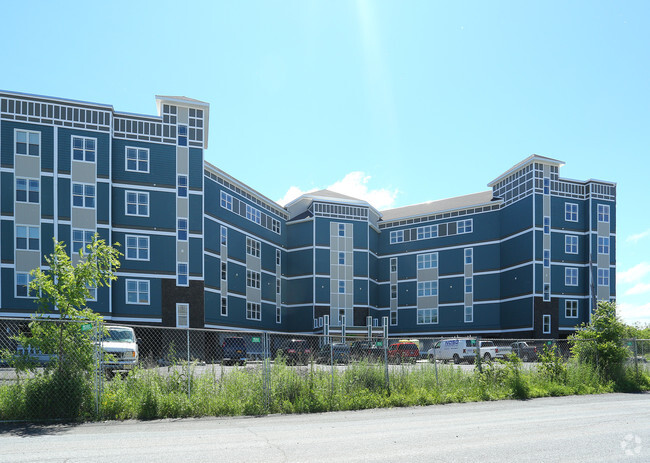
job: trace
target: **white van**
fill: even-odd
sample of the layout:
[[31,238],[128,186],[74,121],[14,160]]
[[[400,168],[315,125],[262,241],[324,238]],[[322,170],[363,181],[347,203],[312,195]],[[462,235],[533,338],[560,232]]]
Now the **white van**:
[[439,360],[446,362],[450,360],[457,364],[463,361],[473,362],[476,355],[476,338],[451,338],[441,340],[435,343],[433,348],[428,351],[428,359],[432,362]]
[[110,325],[106,326],[107,333],[103,337],[101,343],[101,348],[105,355],[103,366],[106,371],[127,370],[133,369],[138,361],[138,348],[137,341],[134,330],[130,327],[115,325]]

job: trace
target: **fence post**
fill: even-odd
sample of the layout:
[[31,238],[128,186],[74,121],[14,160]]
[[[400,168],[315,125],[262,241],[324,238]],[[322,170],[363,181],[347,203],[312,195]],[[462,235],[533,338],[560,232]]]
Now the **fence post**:
[[186,335],[187,341],[186,339],[187,349],[187,377],[188,395],[188,399],[192,398],[191,397],[191,391],[190,370],[190,333],[189,326],[186,331]]
[[477,357],[476,359],[479,372],[482,373],[482,358],[481,354],[480,343],[481,337],[477,335],[476,340],[476,351]]
[[101,321],[98,320],[93,327],[94,356],[94,366],[95,370],[94,374],[95,396],[95,407],[96,419],[100,418],[101,395],[103,389],[102,385],[103,377],[103,369],[102,360],[103,356],[101,350],[101,334],[102,332]]
[[382,317],[383,331],[383,342],[384,354],[385,376],[385,383],[389,396],[390,394],[389,370],[388,368],[388,358],[387,354],[388,350],[388,316]]
[[436,349],[435,347],[437,342],[435,338],[433,344],[433,346],[434,356],[433,354],[434,362],[434,368],[436,379],[436,385],[439,392],[440,387],[439,386],[438,372],[437,365],[437,356]]
[[263,344],[262,342],[263,356],[263,381],[264,407],[266,412],[269,413],[270,411],[270,336],[268,332],[263,332],[262,334]]
[[632,340],[634,344],[634,355],[635,373],[638,381],[639,372],[638,369],[638,358],[637,343],[637,339],[635,338]]

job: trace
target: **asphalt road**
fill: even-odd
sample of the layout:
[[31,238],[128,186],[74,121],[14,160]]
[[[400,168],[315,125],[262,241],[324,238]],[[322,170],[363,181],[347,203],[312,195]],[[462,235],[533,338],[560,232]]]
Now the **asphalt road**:
[[193,419],[140,422],[136,421],[44,426],[24,425],[0,425],[0,462],[214,462],[218,461],[303,462],[338,461],[435,462],[650,462],[650,394],[606,395],[539,399],[528,401],[505,401],[303,415],[278,415],[262,417]]

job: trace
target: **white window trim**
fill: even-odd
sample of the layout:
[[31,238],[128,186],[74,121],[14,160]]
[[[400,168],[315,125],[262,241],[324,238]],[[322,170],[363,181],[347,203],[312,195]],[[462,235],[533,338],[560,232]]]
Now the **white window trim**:
[[[177,265],[177,276],[176,280],[177,286],[188,287],[189,287],[189,263],[187,262],[178,262]],[[179,278],[183,275],[180,273],[181,267],[181,265],[185,265],[187,270],[186,279],[186,283],[181,283]]]
[[[600,223],[609,223],[610,221],[610,209],[609,205],[603,204],[598,204],[597,211],[597,221]],[[604,220],[606,215],[607,220]],[[601,219],[601,215],[603,219],[602,221]]]
[[[23,251],[40,252],[41,250],[41,231],[40,226],[36,225],[15,224],[14,231],[14,244],[15,250],[19,251]],[[26,237],[26,248],[18,248],[17,243],[17,229],[20,227],[25,227],[27,236]],[[34,229],[38,230],[38,249],[30,249],[30,230]]]
[[[92,210],[97,208],[97,185],[92,183],[75,182],[71,182],[70,187],[70,192],[71,194],[70,199],[72,208],[83,209],[88,209]],[[83,195],[81,196],[83,199],[83,206],[74,206],[74,185],[83,185]],[[86,186],[92,186],[94,189],[94,195],[92,196],[94,200],[94,207],[89,207],[85,206],[87,196],[86,193]]]
[[[33,277],[32,276],[30,281],[30,272],[22,272],[14,271],[14,298],[21,299],[34,299],[37,297],[35,296],[30,296],[29,284],[32,279],[33,281]],[[20,274],[25,274],[27,277],[27,295],[25,296],[19,296],[17,291],[18,287],[18,283],[17,282],[19,273]]]
[[[551,334],[552,327],[551,326],[551,315],[545,314],[543,315],[542,324],[543,334]],[[545,328],[546,324],[547,326],[546,320],[548,320],[548,329]]]
[[[469,305],[471,306],[465,306],[464,311],[464,322],[467,323],[473,323],[473,305]],[[471,309],[469,313],[470,317],[469,316],[469,321],[467,316],[468,315],[467,310],[468,308]]]
[[[41,182],[39,178],[19,177],[15,177],[14,182],[14,198],[16,203],[25,204],[40,204],[41,194]],[[18,200],[17,195],[18,190],[17,186],[18,180],[25,180],[26,182],[25,188],[26,196],[26,201],[22,201]],[[30,181],[36,181],[38,185],[38,195],[39,199],[35,202],[30,200]]]
[[[262,317],[262,308],[261,303],[251,302],[246,302],[246,319],[248,320],[261,321]],[[253,315],[258,314],[257,318]],[[249,316],[249,312],[252,315],[253,316]],[[252,309],[249,311],[249,307]]]
[[[397,309],[391,309],[389,313],[389,325],[392,326],[398,326],[399,321],[398,317],[398,313],[399,313]],[[393,313],[395,316],[395,321],[393,324]]]
[[[419,325],[424,325],[439,324],[439,311],[437,307],[435,308],[418,308],[416,312],[416,324]],[[433,318],[434,312],[436,321],[422,322],[420,322],[420,313],[425,311],[429,312],[429,316],[432,321]]]
[[[42,148],[42,136],[41,132],[37,131],[33,131],[21,129],[14,129],[14,134],[13,147],[14,155],[19,156],[28,156],[32,157],[37,158],[41,156]],[[17,153],[16,147],[17,143],[17,132],[23,132],[27,134],[27,154],[21,154]],[[38,134],[39,139],[38,148],[39,146],[39,151],[38,155],[29,155],[29,134]]]
[[[72,135],[70,139],[70,160],[73,162],[83,162],[89,164],[95,164],[97,160],[97,155],[98,147],[97,138],[80,136],[76,135]],[[85,144],[86,140],[93,140],[95,143],[95,151],[94,149],[95,157],[95,161],[88,161],[84,158],[86,158],[86,153]],[[82,139],[82,143],[84,148],[82,149],[83,153],[83,160],[74,159],[74,139],[77,138]]]
[[[566,254],[570,254],[577,255],[578,253],[579,243],[579,239],[577,235],[565,235],[565,252]],[[569,244],[569,240],[572,240],[575,239],[575,252],[570,251],[567,251],[567,248],[570,247],[572,248],[574,246]]]
[[[609,255],[610,245],[610,241],[609,237],[598,237],[597,240],[597,254],[602,255]],[[608,252],[601,252],[601,248],[605,249],[606,247],[607,251]],[[602,245],[601,245],[600,241],[603,240],[603,244]],[[606,241],[607,239],[607,244],[604,244],[605,239]]]
[[[150,290],[151,283],[150,280],[142,279],[125,279],[125,305],[151,305]],[[136,293],[139,297],[140,293],[139,288],[139,282],[147,282],[147,303],[141,302],[128,302],[128,283],[131,281],[136,282]],[[138,300],[140,299],[138,296]]]
[[[276,324],[278,324],[282,323],[282,314],[281,307],[276,307]],[[318,320],[316,319],[315,321],[316,325],[318,324]]]
[[[565,270],[565,286],[570,286],[574,287],[579,285],[579,273],[578,268],[574,267],[566,267]],[[573,280],[573,275],[575,275],[575,284],[568,281]]]
[[[179,328],[189,328],[189,304],[185,303],[177,303],[176,306],[176,327]],[[179,309],[181,308],[185,308],[186,310],[186,315],[185,315],[187,322],[186,324],[181,324],[179,320],[180,320],[180,313]]]
[[[417,297],[433,297],[438,296],[438,280],[429,280],[427,281],[421,281],[417,283]],[[424,293],[420,296],[420,292]],[[428,290],[427,288],[428,285]]]
[[[579,212],[579,207],[577,203],[573,203],[567,202],[565,204],[565,221],[570,222],[578,222]],[[571,206],[575,206],[575,220],[570,218],[567,219],[567,212],[569,215],[573,215],[573,213],[571,210],[567,210],[567,209],[573,207]]]
[[[465,277],[464,282],[464,294],[472,294],[473,292],[474,285],[473,284],[473,277]],[[467,280],[470,280],[470,286],[471,284],[470,291],[467,291]]]
[[[150,152],[149,148],[145,148],[133,146],[125,146],[124,156],[125,162],[125,171],[131,172],[142,173],[150,173]],[[137,167],[139,164],[139,150],[144,150],[147,154],[147,167],[146,171],[144,170],[139,170]],[[128,166],[128,153],[127,155],[129,149],[135,149],[136,151],[136,169],[129,169]]]
[[[74,236],[74,232],[77,231],[81,231],[83,235],[82,245],[81,249],[83,249],[85,254],[87,251],[87,245],[92,243],[90,242],[86,242],[86,232],[90,232],[94,235],[96,232],[96,230],[90,229],[72,228],[71,231],[71,248],[72,252],[75,252],[74,249],[75,243]],[[78,250],[76,251],[78,254]]]
[[[573,318],[571,319],[579,318],[579,305],[578,300],[565,300],[565,318]],[[569,303],[575,303],[575,315],[569,315]]]
[[[228,300],[227,296],[222,296],[220,299],[220,312],[221,316],[227,317],[228,315]],[[225,307],[225,311],[224,313],[224,309]]]
[[[610,280],[610,274],[609,269],[598,269],[597,272],[597,286],[605,287],[609,287],[610,285],[609,278]],[[603,280],[603,284],[600,283],[601,279]],[[608,280],[605,284],[604,280],[606,279]]]
[[[150,236],[146,235],[140,235],[126,234],[125,237],[124,250],[125,248],[125,260],[138,261],[150,261]],[[135,248],[138,256],[137,258],[132,258],[128,257],[128,242],[129,238],[135,238],[137,244]],[[145,238],[147,241],[147,253],[148,259],[143,259],[139,258],[140,251],[139,242],[139,238]]]
[[[177,240],[180,242],[188,242],[189,240],[189,221],[187,218],[181,217],[177,219]],[[181,231],[185,231],[185,239],[181,239],[180,234]],[[181,224],[181,221],[185,221],[184,222],[186,226],[183,230],[180,226]]]
[[[134,190],[125,190],[125,216],[142,217],[150,217],[150,199],[149,192],[138,191]],[[147,201],[147,215],[137,213],[139,202],[137,201],[139,193],[146,195]],[[136,193],[136,213],[132,214],[128,213],[128,193]]]

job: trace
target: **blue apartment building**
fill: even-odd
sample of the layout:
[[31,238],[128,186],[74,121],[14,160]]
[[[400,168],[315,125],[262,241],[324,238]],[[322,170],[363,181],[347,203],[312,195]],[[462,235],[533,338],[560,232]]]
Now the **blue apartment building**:
[[378,211],[365,201],[325,190],[305,194],[283,207],[204,160],[208,139],[209,104],[181,96],[156,96],[158,116],[121,113],[109,105],[0,91],[0,317],[28,317],[37,309],[27,287],[32,269],[44,265],[44,257],[53,251],[53,238],[64,241],[74,257],[96,232],[109,243],[119,242],[123,255],[117,279],[111,288],[97,288],[88,306],[114,323],[322,334],[325,330],[365,333],[368,325],[380,328],[386,319],[390,336],[476,334],[495,337],[564,337],[589,318],[597,300],[615,300],[616,183],[597,180],[573,180],[560,177],[561,161],[532,154],[488,183],[487,191],[388,210]]

